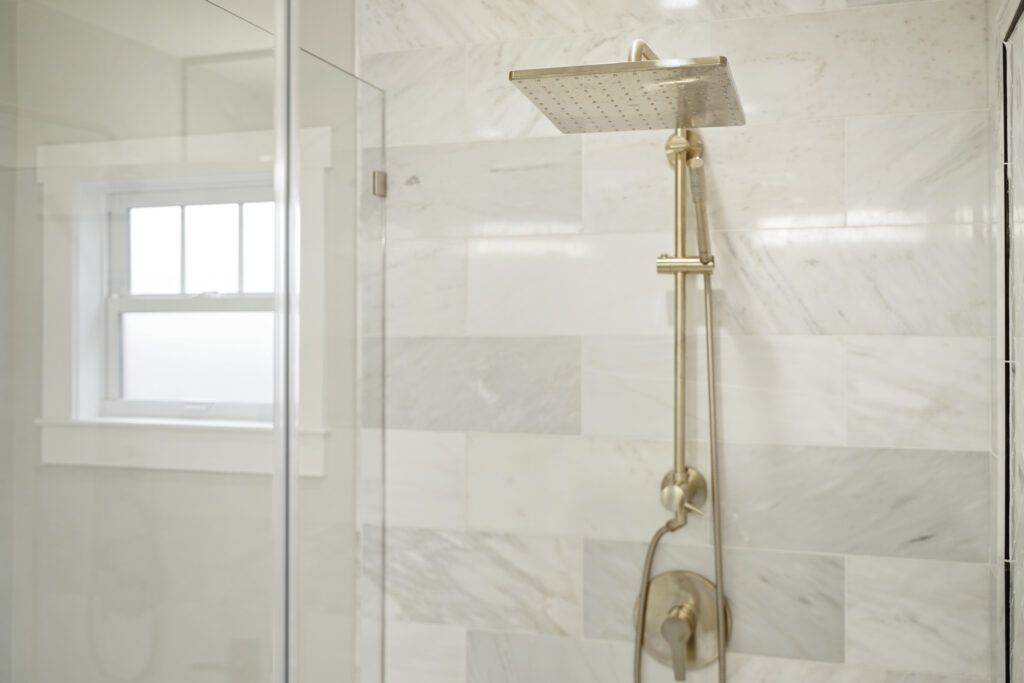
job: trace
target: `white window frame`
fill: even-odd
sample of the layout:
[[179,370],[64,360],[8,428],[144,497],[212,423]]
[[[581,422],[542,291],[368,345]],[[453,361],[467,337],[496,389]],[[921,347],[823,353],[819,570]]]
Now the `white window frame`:
[[[123,337],[122,314],[134,312],[275,312],[275,293],[246,294],[241,291],[244,274],[242,204],[275,201],[271,186],[246,184],[233,186],[178,188],[110,193],[107,198],[109,226],[108,245],[108,277],[106,311],[106,394],[100,404],[101,417],[218,420],[271,421],[273,403],[247,403],[198,401],[148,401],[123,399]],[[181,206],[181,286],[184,291],[185,245],[185,207],[205,204],[237,204],[239,208],[239,293],[165,294],[132,294],[130,287],[130,235],[129,212],[138,207]]]

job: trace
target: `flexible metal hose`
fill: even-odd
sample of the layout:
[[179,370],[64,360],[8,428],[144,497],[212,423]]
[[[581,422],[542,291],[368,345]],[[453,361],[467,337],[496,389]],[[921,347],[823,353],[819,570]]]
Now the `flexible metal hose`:
[[644,640],[645,624],[650,583],[650,576],[654,559],[658,545],[665,534],[676,531],[681,526],[674,520],[670,520],[655,532],[648,546],[646,554],[639,593],[634,645],[634,670],[633,679],[634,683],[641,683],[642,673],[642,656]]

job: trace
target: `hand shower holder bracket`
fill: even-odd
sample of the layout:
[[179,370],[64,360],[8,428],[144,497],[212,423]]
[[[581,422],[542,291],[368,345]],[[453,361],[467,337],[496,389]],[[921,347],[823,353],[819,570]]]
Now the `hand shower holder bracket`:
[[699,257],[675,257],[668,255],[661,255],[656,262],[657,272],[661,274],[675,274],[679,273],[686,274],[709,274],[714,272],[715,266],[715,261],[713,256],[709,256],[707,262],[702,261]]

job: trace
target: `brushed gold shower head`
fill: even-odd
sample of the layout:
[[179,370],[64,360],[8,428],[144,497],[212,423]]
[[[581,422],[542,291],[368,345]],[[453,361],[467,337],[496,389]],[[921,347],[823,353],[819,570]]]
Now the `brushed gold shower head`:
[[745,124],[744,112],[725,56],[689,59],[665,59],[634,61],[618,63],[511,71],[508,78],[564,133],[579,133],[735,126]]

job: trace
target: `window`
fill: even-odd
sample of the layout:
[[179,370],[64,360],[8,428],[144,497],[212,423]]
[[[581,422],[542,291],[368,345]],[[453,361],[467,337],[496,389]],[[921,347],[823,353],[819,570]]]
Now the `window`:
[[273,401],[274,355],[275,208],[267,188],[227,188],[216,190],[119,194],[110,196],[110,258],[107,316],[107,395],[102,407],[105,416],[269,420]]

